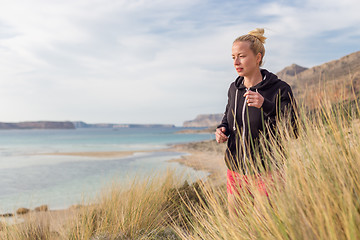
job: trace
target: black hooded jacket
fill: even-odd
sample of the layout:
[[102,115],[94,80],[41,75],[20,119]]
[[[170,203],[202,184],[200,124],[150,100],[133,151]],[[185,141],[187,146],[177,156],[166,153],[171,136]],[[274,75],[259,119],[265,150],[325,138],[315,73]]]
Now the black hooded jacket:
[[[290,113],[293,123],[295,115],[294,108],[295,104],[292,91],[289,85],[280,79],[274,74],[264,69],[261,69],[263,80],[255,86],[248,89],[243,85],[243,77],[238,77],[230,86],[228,93],[228,101],[222,121],[218,128],[223,127],[227,128],[225,134],[228,136],[227,149],[225,153],[225,161],[227,166],[230,170],[246,174],[250,174],[249,169],[249,161],[254,161],[256,167],[259,165],[256,161],[260,160],[263,167],[267,169],[264,159],[256,159],[254,151],[258,151],[259,139],[261,132],[268,136],[268,129],[273,132],[276,130],[276,121],[278,114]],[[264,101],[261,108],[252,107],[247,105],[243,95],[249,90],[256,91],[264,97]],[[234,121],[234,114],[236,118]]]

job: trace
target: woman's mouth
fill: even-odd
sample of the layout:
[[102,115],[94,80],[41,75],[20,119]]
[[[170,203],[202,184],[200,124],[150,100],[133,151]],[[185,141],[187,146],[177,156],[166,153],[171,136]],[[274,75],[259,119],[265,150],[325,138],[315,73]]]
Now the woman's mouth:
[[242,68],[236,68],[237,73],[238,72],[240,72],[244,69]]

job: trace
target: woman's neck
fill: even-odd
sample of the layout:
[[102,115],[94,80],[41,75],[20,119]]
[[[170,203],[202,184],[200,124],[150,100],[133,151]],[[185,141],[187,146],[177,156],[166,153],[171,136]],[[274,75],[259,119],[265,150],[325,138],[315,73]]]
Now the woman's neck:
[[247,89],[248,88],[252,87],[256,85],[262,81],[262,76],[260,70],[260,68],[258,72],[257,70],[253,75],[249,76],[244,76],[244,85]]

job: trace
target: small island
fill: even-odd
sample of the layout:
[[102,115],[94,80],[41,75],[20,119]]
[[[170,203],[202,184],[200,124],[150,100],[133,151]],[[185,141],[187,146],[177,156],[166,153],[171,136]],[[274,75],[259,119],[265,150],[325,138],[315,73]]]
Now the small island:
[[0,130],[22,129],[75,129],[75,125],[72,122],[68,121],[31,121],[27,122],[22,122],[14,123],[0,122]]

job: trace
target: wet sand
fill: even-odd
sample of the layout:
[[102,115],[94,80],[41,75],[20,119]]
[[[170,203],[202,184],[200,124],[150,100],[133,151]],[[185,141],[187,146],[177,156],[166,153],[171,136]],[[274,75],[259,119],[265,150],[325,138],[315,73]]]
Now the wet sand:
[[206,141],[191,143],[175,145],[169,150],[179,152],[185,152],[189,154],[182,157],[178,159],[170,160],[173,161],[178,162],[186,166],[199,170],[210,172],[209,179],[219,184],[226,183],[226,173],[227,169],[224,160],[224,153],[226,148],[226,144],[219,144],[214,140],[210,141]]

